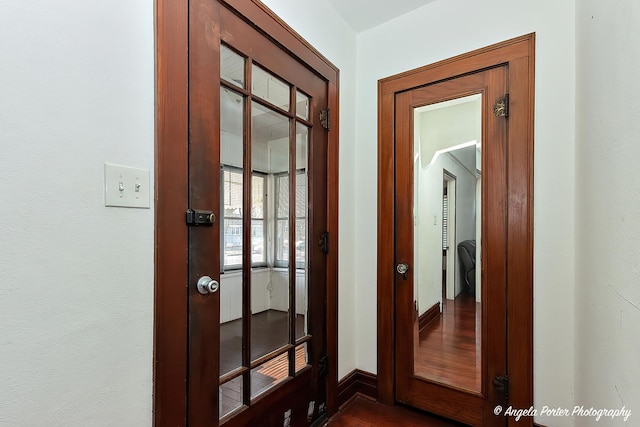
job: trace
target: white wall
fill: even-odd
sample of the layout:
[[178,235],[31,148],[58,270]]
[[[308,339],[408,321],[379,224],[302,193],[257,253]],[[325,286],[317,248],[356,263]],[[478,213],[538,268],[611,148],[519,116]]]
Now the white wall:
[[[474,141],[477,145],[482,142],[482,104],[480,95],[473,95],[462,102],[458,100],[448,101],[416,109],[414,113],[414,128],[418,146],[419,162],[414,165],[418,172],[418,193],[415,198],[419,202],[417,227],[419,235],[415,243],[414,268],[421,283],[418,287],[419,315],[436,303],[441,301],[442,272],[440,266],[442,259],[442,220],[443,174],[445,169],[456,177],[455,194],[450,195],[450,214],[451,222],[456,228],[449,227],[451,240],[448,256],[454,258],[446,263],[453,266],[454,287],[448,287],[447,298],[453,299],[462,291],[464,279],[460,272],[460,261],[457,251],[457,245],[465,240],[476,239],[476,169],[481,170],[481,151],[476,151],[476,147],[468,147],[441,154],[437,152]],[[480,296],[478,291],[476,300],[480,301]]]
[[442,216],[443,174],[444,170],[456,176],[456,225],[455,242],[449,242],[449,256],[455,256],[455,293],[456,297],[462,290],[462,280],[457,253],[457,244],[465,240],[475,239],[475,189],[476,177],[452,157],[451,153],[440,154],[434,163],[425,168],[420,168],[417,199],[418,207],[416,230],[418,248],[415,268],[419,280],[417,296],[420,316],[429,308],[442,300]]
[[370,309],[356,304],[355,270],[355,246],[357,241],[355,214],[356,191],[354,166],[356,162],[355,139],[356,51],[356,35],[326,0],[262,0],[265,4],[278,14],[286,22],[340,69],[340,104],[339,197],[339,300],[338,313],[340,326],[338,340],[339,349],[338,374],[340,379],[357,367],[356,326],[356,319],[360,316],[359,309]]
[[[325,1],[268,0],[264,1],[341,69],[339,377],[357,367],[376,373],[376,187],[377,172],[376,83],[378,79],[529,32],[537,32],[535,175],[535,405],[571,406],[575,403],[587,406],[633,407],[640,399],[640,366],[637,362],[639,325],[638,245],[640,222],[638,157],[640,84],[636,76],[640,63],[637,27],[640,22],[640,7],[635,0],[622,0],[613,9],[598,0],[517,2],[502,0],[448,0],[434,3],[359,35],[356,72],[356,35]],[[153,4],[150,0],[101,2],[32,0],[0,3],[0,195],[0,384],[0,425],[57,426],[113,425],[134,426],[151,424],[153,296],[153,210],[104,208],[103,165],[105,161],[153,169]],[[545,425],[571,425],[571,418],[540,419]],[[578,53],[577,102],[574,85],[576,33]],[[580,425],[594,420],[575,420]]]
[[153,178],[154,154],[154,76],[153,0],[134,1],[32,0],[0,2],[0,227],[0,426],[140,426],[151,425],[153,317],[153,245],[154,213],[153,209],[105,208],[104,203],[104,163],[108,162],[150,169]]
[[[637,163],[640,158],[640,39],[637,34],[640,23],[640,4],[635,0],[621,0],[613,7],[605,2],[594,0],[577,1],[577,128],[576,185],[577,189],[576,254],[576,373],[575,377],[576,403],[589,407],[620,408],[624,405],[634,412],[626,424],[621,418],[605,421],[608,426],[636,425],[640,416],[640,341],[640,245],[640,170]],[[593,426],[601,424],[592,419],[576,419],[576,425]]]
[[[254,314],[262,312],[270,309],[282,311],[287,311],[289,307],[289,288],[288,273],[285,269],[275,268],[259,268],[252,271],[251,282],[251,309]],[[220,279],[220,322],[223,323],[242,318],[242,272],[225,272]],[[304,271],[296,271],[296,314],[306,314],[307,308],[307,291]]]
[[[574,229],[567,225],[573,223],[575,212],[574,202],[575,94],[575,2],[550,0],[519,2],[504,0],[449,0],[435,2],[358,35],[357,87],[356,194],[355,266],[357,303],[357,335],[358,368],[376,373],[376,271],[374,267],[376,258],[377,156],[377,83],[378,79],[531,32],[537,33],[535,134],[534,277],[535,284],[534,331],[534,385],[536,405],[552,404],[563,406],[573,406],[574,350],[573,336],[574,326]],[[553,425],[570,425],[570,419],[557,419]]]
[[[236,272],[221,273],[220,280],[220,322],[223,323],[238,319],[242,317],[242,271]],[[252,313],[259,313],[270,309],[271,305],[269,288],[271,281],[272,270],[268,268],[252,271],[251,276],[251,307]]]

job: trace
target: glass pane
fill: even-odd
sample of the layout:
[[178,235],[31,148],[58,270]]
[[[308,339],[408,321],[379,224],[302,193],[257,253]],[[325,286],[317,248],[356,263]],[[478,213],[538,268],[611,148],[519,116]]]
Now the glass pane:
[[221,418],[227,415],[233,411],[239,408],[243,405],[242,401],[243,393],[243,385],[242,376],[233,379],[219,387],[219,414]]
[[245,59],[226,46],[221,45],[220,59],[221,71],[220,69],[221,78],[239,87],[244,88],[245,86],[244,72],[245,66]]
[[296,242],[295,246],[296,254],[296,267],[299,269],[304,269],[306,264],[306,218],[296,219],[296,220]]
[[[242,205],[243,179],[242,175],[243,129],[243,96],[222,87],[220,116],[221,132],[221,142],[220,151],[223,167],[221,175],[221,206],[220,210],[221,242],[221,262],[223,271],[242,267]],[[242,366],[242,309],[243,283],[241,274],[220,274],[220,370],[221,376]],[[223,392],[233,385],[220,387]],[[230,410],[234,409],[233,405],[229,404]]]
[[277,218],[287,218],[289,213],[289,175],[281,175],[276,177],[277,187],[277,203],[276,214]]
[[[255,269],[252,273],[252,308],[251,337],[252,361],[289,343],[289,276],[286,270],[270,268],[261,270]],[[278,177],[287,177],[289,169],[289,118],[253,102],[252,107],[252,166],[253,170],[272,175],[275,195],[274,204],[270,209],[280,211],[279,202]],[[287,237],[288,229],[287,224],[288,210],[283,218],[275,219],[272,230],[274,237],[271,244],[275,245],[275,265],[278,266],[278,260],[287,259],[282,257],[283,233]],[[264,233],[264,224],[255,218],[252,222],[252,234],[256,242],[260,232]],[[252,249],[254,261],[260,252],[265,253],[266,240],[262,240],[262,247],[256,243]],[[254,218],[264,214],[264,206],[257,206],[253,212]],[[267,215],[268,220],[274,220],[272,215]]]
[[296,217],[307,217],[306,208],[307,210],[307,191],[308,173],[307,169],[309,142],[309,128],[303,125],[298,123],[296,127],[296,168],[297,172],[296,181]]
[[[304,336],[308,333],[308,327],[307,323],[308,315],[308,301],[306,264],[304,267],[296,269],[295,295],[296,299],[296,322],[295,326],[296,330],[296,340]],[[300,260],[296,262],[300,265]]]
[[253,176],[252,179],[252,208],[251,206],[252,215],[251,215],[253,219],[264,219],[265,184],[265,176]]
[[287,266],[289,259],[289,175],[280,175],[275,178],[276,186],[276,212],[275,235],[275,262],[277,266]]
[[307,343],[305,343],[297,347],[296,346],[295,357],[295,371],[298,372],[308,364],[308,350]]
[[284,266],[288,265],[288,261],[289,233],[289,223],[288,219],[278,219],[275,224],[276,228],[276,233],[275,237],[276,247],[275,254],[276,266]]
[[255,174],[252,178],[252,205],[251,209],[252,213],[251,238],[252,245],[251,249],[252,253],[252,265],[266,265],[266,239],[264,213],[265,201],[265,186],[266,176],[256,176]]
[[221,319],[220,332],[220,374],[224,375],[243,365],[242,363],[242,275],[238,274],[233,275],[225,274],[221,274],[221,285],[219,290],[220,296],[220,315]]
[[268,168],[271,173],[288,172],[289,166],[289,119],[286,117],[253,101],[252,106],[252,165],[254,170],[263,171]]
[[244,107],[244,99],[242,95],[226,88],[221,88],[220,108],[221,144],[221,164],[233,166],[241,170],[243,166],[243,141],[244,117],[243,113]]
[[282,109],[289,111],[290,97],[290,88],[288,84],[268,72],[253,64],[252,69],[252,94],[261,98]]
[[[288,276],[287,272],[273,272],[270,277],[272,290],[271,295],[270,307],[266,310],[252,315],[251,330],[251,339],[252,361],[276,350],[289,342],[289,320],[288,307],[289,303],[288,298],[289,291]],[[252,280],[256,281],[255,277],[260,273],[256,272],[252,276]],[[252,306],[256,306],[259,302],[253,301]],[[252,285],[252,289],[256,288]]]
[[301,92],[297,91],[296,94],[296,116],[306,120],[310,119],[309,118],[309,98]]
[[265,264],[266,262],[265,242],[264,227],[265,227],[264,220],[257,220],[253,219],[252,222],[251,236],[252,246],[252,264],[257,265]]
[[288,377],[289,367],[288,353],[285,353],[251,370],[251,397],[252,399],[258,396]]
[[296,210],[295,231],[296,291],[296,338],[306,335],[307,331],[308,297],[308,277],[307,240],[308,204],[307,197],[308,175],[307,165],[308,161],[309,137],[309,130],[305,125],[297,124],[296,129]]
[[242,259],[242,219],[232,219],[227,217],[224,221],[224,264],[225,270],[236,268],[241,268],[243,262]]
[[[296,218],[301,218],[303,219],[307,217],[307,211],[306,213],[307,205],[307,176],[306,171],[302,170],[298,170],[296,177]],[[303,238],[306,236],[298,236]]]
[[476,392],[481,392],[481,277],[480,273],[481,227],[481,177],[482,173],[481,154],[481,95],[474,95],[415,109],[414,124],[414,210],[416,217],[414,223],[414,295],[417,309],[415,327],[414,369],[415,375],[437,382]]

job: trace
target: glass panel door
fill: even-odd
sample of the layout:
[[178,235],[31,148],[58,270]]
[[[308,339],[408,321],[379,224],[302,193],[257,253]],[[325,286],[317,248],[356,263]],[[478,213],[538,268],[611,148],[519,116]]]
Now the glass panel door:
[[[326,332],[336,326],[337,251],[326,253],[318,243],[327,232],[337,232],[337,204],[328,205],[328,198],[337,199],[337,182],[327,180],[328,167],[337,174],[337,130],[322,127],[320,110],[337,106],[337,69],[310,48],[280,34],[281,22],[255,2],[224,2],[214,1],[188,3],[188,41],[187,62],[168,63],[161,57],[159,73],[185,71],[171,80],[188,77],[187,98],[166,91],[175,110],[165,108],[165,97],[158,99],[159,110],[169,122],[182,113],[188,118],[183,134],[175,127],[169,133],[174,136],[181,134],[187,144],[165,161],[170,178],[167,192],[172,205],[158,219],[170,218],[174,227],[162,229],[175,240],[183,239],[186,250],[189,287],[186,304],[173,297],[168,309],[162,308],[161,334],[174,338],[170,345],[187,349],[174,355],[174,347],[161,348],[156,371],[161,373],[159,391],[172,394],[172,400],[160,394],[159,400],[175,402],[172,411],[177,414],[182,400],[188,425],[268,426],[311,424],[336,407],[337,374],[335,364],[326,364],[328,352],[335,361],[337,334]],[[183,247],[177,242],[168,250],[163,246],[160,273],[180,271]],[[172,295],[180,294],[180,280],[166,284]],[[171,38],[170,54],[187,46]],[[170,361],[182,356],[187,364],[166,365],[167,353]],[[185,186],[186,221],[179,215]],[[184,370],[185,391],[180,386]]]
[[228,45],[222,45],[220,51],[220,102],[221,216],[220,337],[220,418],[228,419],[240,408],[252,405],[253,401],[277,385],[299,375],[309,363],[309,349],[313,337],[309,335],[308,296],[308,263],[307,236],[309,225],[309,149],[312,124],[308,120],[312,111],[312,99],[298,88]]

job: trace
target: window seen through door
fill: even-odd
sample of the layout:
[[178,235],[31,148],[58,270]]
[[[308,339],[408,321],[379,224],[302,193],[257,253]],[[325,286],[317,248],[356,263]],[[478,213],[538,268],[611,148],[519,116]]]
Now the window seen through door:
[[239,54],[228,46],[222,45],[220,93],[221,226],[220,335],[220,417],[229,415],[279,383],[295,377],[309,364],[309,352],[315,341],[309,333],[309,287],[307,235],[309,228],[308,200],[309,168],[308,162],[311,130],[311,98],[296,87]]
[[[221,196],[223,200],[223,215],[221,223],[222,232],[222,260],[223,272],[242,268],[243,237],[242,232],[242,213],[243,179],[242,170],[231,166],[223,165],[221,184]],[[266,186],[267,174],[254,173],[252,177],[252,191],[251,258],[253,267],[267,266],[266,250],[267,246],[265,229],[266,223],[264,215],[266,202]]]

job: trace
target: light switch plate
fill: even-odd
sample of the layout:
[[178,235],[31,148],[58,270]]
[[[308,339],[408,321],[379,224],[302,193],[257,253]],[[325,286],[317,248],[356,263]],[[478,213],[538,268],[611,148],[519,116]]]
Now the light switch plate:
[[150,208],[150,175],[149,170],[135,168],[105,163],[105,206],[116,207]]

